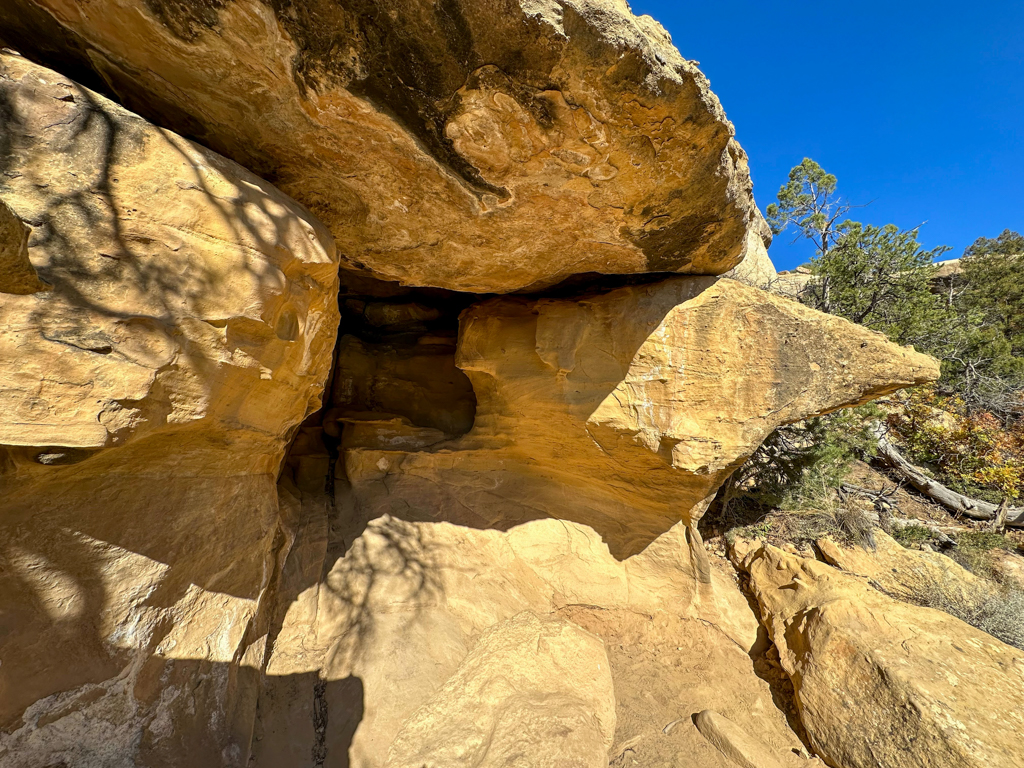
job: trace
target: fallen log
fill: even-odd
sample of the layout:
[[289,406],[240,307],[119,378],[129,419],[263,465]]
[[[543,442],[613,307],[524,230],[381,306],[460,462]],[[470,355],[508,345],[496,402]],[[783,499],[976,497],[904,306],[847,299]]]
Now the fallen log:
[[[880,424],[875,424],[873,430],[878,446],[878,457],[923,495],[945,507],[956,515],[960,515],[976,520],[994,520],[1000,512],[1000,505],[971,498],[956,492],[924,474],[921,470],[910,463],[887,438],[884,427]],[[1024,528],[1024,507],[1005,507],[1006,527]]]

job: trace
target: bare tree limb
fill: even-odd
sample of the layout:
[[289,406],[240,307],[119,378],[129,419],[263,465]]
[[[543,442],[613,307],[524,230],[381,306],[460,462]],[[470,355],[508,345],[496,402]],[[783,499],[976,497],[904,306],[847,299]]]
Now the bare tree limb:
[[[928,477],[919,469],[906,460],[888,439],[884,429],[880,424],[874,424],[873,431],[878,443],[878,455],[886,464],[903,477],[919,492],[948,509],[955,514],[978,520],[995,520],[999,512],[999,505],[965,496]],[[1005,511],[1006,527],[1024,528],[1024,507],[1012,507],[1006,506]]]

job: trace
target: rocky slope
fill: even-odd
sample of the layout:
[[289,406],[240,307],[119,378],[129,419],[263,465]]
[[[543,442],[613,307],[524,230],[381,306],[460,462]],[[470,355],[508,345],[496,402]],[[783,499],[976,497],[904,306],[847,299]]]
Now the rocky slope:
[[[944,613],[930,609],[897,604],[859,580],[815,560],[799,557],[769,546],[743,546],[735,554],[749,577],[770,635],[780,652],[782,665],[793,681],[803,724],[816,751],[831,764],[845,766],[1020,766],[1022,756],[1017,734],[1024,725],[1024,653]],[[996,700],[1001,704],[997,713],[991,706]]]
[[[775,427],[936,378],[936,362],[858,327],[751,287],[773,275],[742,152],[703,75],[672,48],[662,28],[613,1],[529,3],[384,1],[324,4],[16,0],[0,8],[0,37],[57,71],[5,50],[0,57],[0,619],[0,761],[5,766],[672,766],[682,754],[703,765],[805,765],[808,747],[841,768],[871,764],[864,738],[835,724],[871,715],[875,736],[904,727],[903,698],[862,696],[856,680],[895,679],[890,657],[853,667],[845,700],[810,679],[797,637],[803,610],[819,610],[818,592],[786,602],[788,560],[769,574],[767,549],[742,560],[756,603],[729,562],[705,552],[698,522],[721,483]],[[1016,655],[971,635],[971,661],[1010,699]],[[917,613],[920,624],[961,644],[962,627]],[[925,727],[966,755],[949,722],[929,714]],[[963,695],[956,721],[980,728],[979,697]],[[1006,741],[978,735],[991,760],[1006,760]],[[833,634],[854,637],[861,627],[838,612]],[[878,765],[938,765],[922,747],[919,760]],[[879,614],[889,609],[881,596],[862,599]],[[123,107],[75,80],[116,95]]]

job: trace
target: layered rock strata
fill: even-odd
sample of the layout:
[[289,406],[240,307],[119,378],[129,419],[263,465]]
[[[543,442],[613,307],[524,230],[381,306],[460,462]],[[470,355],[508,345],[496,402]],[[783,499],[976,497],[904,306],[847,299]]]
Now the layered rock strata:
[[306,414],[318,408],[337,329],[337,256],[329,233],[306,210],[242,167],[140,118],[65,78],[5,52],[0,58],[1,136],[0,195],[44,289],[0,293],[0,557],[0,608],[4,611],[0,639],[0,763],[7,765],[197,765],[214,754],[226,764],[245,764],[266,634],[259,611],[272,583],[281,541],[275,482],[289,437]]
[[[938,713],[946,696],[993,765],[1006,764],[1007,742],[985,728],[978,699],[940,663],[923,663],[924,686],[886,667],[912,639],[833,606],[845,593],[821,571],[764,549],[742,561],[755,585],[755,612],[730,564],[705,552],[697,524],[722,481],[778,426],[936,378],[936,362],[858,327],[756,289],[774,277],[742,152],[703,75],[672,48],[663,29],[614,0],[305,3],[13,0],[0,7],[0,37],[116,95],[150,122],[61,75],[5,51],[0,57],[0,759],[5,767],[505,766],[675,764],[681,754],[708,768],[726,768],[738,757],[796,768],[808,742],[841,768],[860,768],[883,732],[936,737],[915,764],[973,765],[955,724]],[[971,634],[965,656],[992,690],[1003,691],[1017,657]],[[960,626],[915,613],[908,625],[959,637]],[[848,587],[876,618],[891,605]],[[828,690],[839,681],[866,694],[851,704]],[[831,558],[871,571],[861,554],[830,551]],[[858,634],[864,625],[880,638],[876,654]],[[782,656],[773,669],[766,627]],[[867,718],[862,733],[835,725]]]
[[634,17],[622,0],[505,0],[501,2],[401,0],[290,3],[237,0],[230,2],[105,0],[84,4],[70,0],[11,0],[0,7],[0,33],[9,45],[58,62],[109,89],[133,109],[248,166],[312,209],[331,229],[347,262],[385,279],[476,292],[504,292],[556,282],[573,274],[667,272],[721,275],[771,236],[753,201],[746,157],[705,77],[673,47],[666,31],[650,17]]

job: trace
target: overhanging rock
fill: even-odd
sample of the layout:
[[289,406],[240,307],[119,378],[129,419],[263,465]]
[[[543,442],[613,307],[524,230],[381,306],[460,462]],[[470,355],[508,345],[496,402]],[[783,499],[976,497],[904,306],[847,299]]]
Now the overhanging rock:
[[498,2],[412,0],[275,2],[259,0],[156,2],[129,0],[9,0],[0,9],[0,29],[8,44],[45,61],[66,62],[65,72],[100,81],[127,105],[155,122],[185,133],[256,171],[304,204],[329,226],[348,265],[408,284],[478,292],[507,292],[555,283],[573,274],[667,272],[720,275],[739,263],[753,240],[771,239],[753,200],[746,157],[704,75],[674,48],[666,31],[650,17],[634,17],[621,0],[502,0]]

